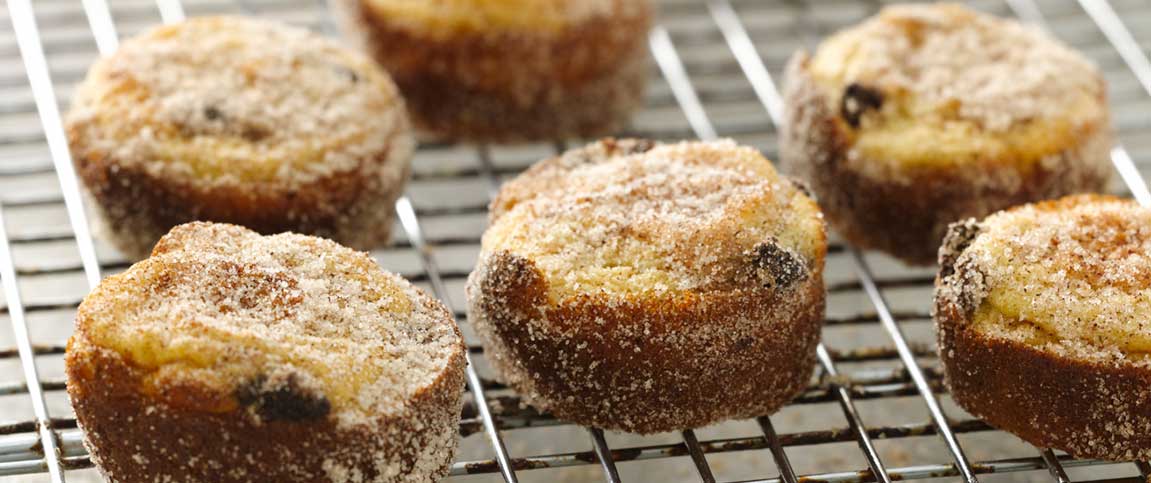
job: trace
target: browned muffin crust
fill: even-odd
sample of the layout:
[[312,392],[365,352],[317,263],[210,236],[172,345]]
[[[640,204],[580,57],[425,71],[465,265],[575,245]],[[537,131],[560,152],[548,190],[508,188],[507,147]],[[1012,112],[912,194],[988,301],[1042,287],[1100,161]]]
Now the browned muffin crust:
[[366,57],[306,31],[272,23],[236,17],[205,17],[156,28],[126,42],[116,53],[95,63],[78,91],[66,121],[71,151],[97,221],[99,233],[131,258],[144,258],[159,238],[177,224],[200,220],[236,223],[267,234],[291,231],[327,237],[357,249],[373,249],[390,240],[393,206],[407,181],[414,143],[402,100],[387,74]]
[[[840,91],[831,92],[827,82],[813,75],[813,57],[801,51],[790,60],[785,75],[786,120],[780,142],[782,170],[809,182],[833,228],[858,247],[879,250],[914,265],[932,264],[949,223],[970,217],[981,217],[1014,205],[1077,193],[1105,191],[1111,172],[1109,153],[1113,143],[1102,78],[1088,64],[1058,63],[1077,79],[1093,79],[1100,109],[1078,117],[1070,106],[1065,113],[1032,112],[1018,106],[997,106],[991,94],[1011,97],[1010,68],[1028,69],[1013,65],[994,66],[1006,74],[985,78],[982,95],[990,99],[975,98],[970,83],[953,86],[953,99],[927,101],[890,79],[878,81],[861,74],[864,79],[852,81],[853,71],[845,67]],[[854,35],[859,43],[894,40],[874,37],[876,29],[907,29],[907,42],[916,46],[916,36],[941,35],[975,25],[994,31],[995,23],[958,6],[944,5],[891,7],[861,26],[837,35]],[[1043,52],[1037,58],[1066,55],[1065,48],[1047,39],[1023,38],[1040,47],[1016,46]],[[886,149],[865,149],[860,145],[863,135],[885,130],[892,140]],[[944,50],[922,54],[923,71],[948,65],[951,52]],[[1038,93],[1025,91],[1014,94],[1019,99],[1033,98],[1035,104],[1050,103],[1062,94],[1057,91]],[[915,61],[895,57],[882,60],[901,65],[888,69],[896,72]],[[855,57],[892,55],[877,47],[872,51],[861,50]],[[1035,125],[1046,121],[1053,126],[1045,133]],[[976,54],[974,62],[995,63]],[[905,131],[899,140],[892,134],[901,128]],[[972,70],[994,65],[971,65]],[[931,82],[913,78],[905,82]],[[953,127],[968,122],[971,127]]]
[[[1098,334],[1085,339],[1070,339],[1044,329],[1032,318],[1003,315],[988,304],[989,294],[1000,289],[989,273],[995,271],[967,252],[972,243],[989,229],[985,223],[970,220],[952,225],[940,254],[941,271],[936,283],[934,316],[946,383],[955,402],[970,413],[1037,446],[1064,450],[1075,456],[1111,460],[1135,460],[1151,458],[1151,367],[1145,353],[1122,350],[1112,345],[1100,326],[1095,327]],[[1078,196],[1014,209],[994,216],[1010,217],[1024,209],[1034,213],[1069,211],[1079,208],[1112,204],[1126,205],[1126,210],[1139,210],[1134,202],[1101,196]],[[1104,274],[1092,274],[1090,264],[1074,256],[1052,256],[1045,260],[1035,260],[1032,253],[1019,253],[1013,262],[1025,265],[1058,264],[1069,274],[1081,269],[1102,283]],[[988,310],[1005,319],[991,330],[978,321]],[[1051,294],[1026,288],[1030,299],[1051,298]],[[1089,321],[1058,319],[1090,331]],[[1127,239],[1120,231],[1108,242]],[[1113,300],[1098,299],[1101,304],[1117,303]]]
[[[485,344],[485,354],[496,371],[532,405],[579,424],[638,433],[650,433],[701,426],[728,419],[758,416],[774,412],[803,390],[810,380],[824,311],[823,262],[827,246],[817,206],[789,181],[777,176],[758,152],[726,142],[661,145],[635,140],[605,140],[542,162],[508,184],[492,205],[492,220],[478,266],[468,280],[469,317]],[[611,261],[597,268],[572,259],[570,274],[556,273],[546,255],[527,255],[534,250],[506,237],[508,228],[533,221],[557,234],[567,230],[562,206],[578,210],[575,220],[603,226],[596,216],[628,213],[630,203],[647,213],[666,213],[648,218],[622,218],[618,237],[649,238],[649,247],[619,257],[653,256],[646,250],[670,250],[670,277],[637,274],[630,281],[597,272],[621,265]],[[755,166],[756,176],[738,173],[739,182],[724,187],[748,196],[780,197],[726,205],[698,214],[699,219],[714,215],[713,224],[684,221],[698,228],[699,243],[670,241],[678,236],[647,224],[680,219],[676,202],[698,202],[689,188],[678,196],[662,191],[686,182],[674,171],[685,168],[684,177],[705,177],[677,163],[703,162],[724,157]],[[579,211],[581,189],[569,186],[581,170],[609,167],[611,173],[585,174],[591,178],[619,179],[618,191],[590,189],[586,194],[592,205],[617,203],[612,196],[622,196],[623,205],[608,207],[597,215]],[[794,218],[768,239],[740,239],[739,226],[760,237],[764,232],[759,215],[774,219],[781,210]],[[583,256],[585,248],[611,260],[615,249],[595,248],[598,236],[587,231],[568,244],[574,257]],[[629,176],[662,163],[670,163],[670,178],[646,187]],[[659,288],[661,284],[691,286],[685,290]],[[680,269],[694,273],[680,280]],[[632,259],[639,268],[649,263]],[[642,208],[651,201],[659,207]]]
[[178,226],[158,244],[154,256],[103,282],[81,304],[65,358],[69,395],[93,462],[110,482],[168,481],[172,482],[327,481],[369,482],[436,481],[446,476],[455,452],[465,364],[464,344],[451,316],[441,304],[397,276],[384,272],[367,256],[322,239],[288,234],[265,238],[237,226],[199,223]]
[[512,142],[590,138],[616,133],[625,126],[632,112],[643,105],[648,63],[646,36],[652,20],[652,7],[649,0],[612,0],[610,12],[574,20],[558,30],[490,27],[487,31],[466,30],[437,32],[374,11],[370,0],[340,0],[333,2],[346,34],[391,72],[406,100],[416,127],[434,136],[457,140]]
[[[139,391],[142,373],[116,353],[69,343],[70,357],[68,391],[93,462],[109,482],[169,481],[173,482],[332,481],[366,482],[403,481],[436,482],[446,477],[455,452],[458,422],[459,390],[464,384],[463,371],[445,372],[438,381],[411,399],[409,413],[402,417],[378,418],[374,427],[341,428],[320,415],[323,406],[311,397],[286,391],[274,391],[254,396],[252,404],[258,404],[265,418],[256,423],[245,409],[215,414],[189,411],[173,405],[160,403]],[[217,399],[219,394],[186,393],[180,396],[191,399]]]

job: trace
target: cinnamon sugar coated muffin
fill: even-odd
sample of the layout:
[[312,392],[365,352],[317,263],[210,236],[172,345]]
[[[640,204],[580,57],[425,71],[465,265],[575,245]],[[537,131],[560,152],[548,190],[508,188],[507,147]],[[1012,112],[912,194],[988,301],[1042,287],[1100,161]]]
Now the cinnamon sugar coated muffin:
[[446,476],[456,446],[465,364],[465,347],[448,309],[400,277],[382,270],[370,257],[327,240],[295,234],[263,236],[232,224],[191,223],[176,227],[158,243],[151,257],[104,281],[79,305],[76,330],[67,347],[68,392],[93,461],[109,481],[223,482],[274,481],[395,482],[435,481]]
[[153,244],[174,225],[197,220],[237,223],[267,234],[288,231],[324,236],[357,249],[371,249],[388,241],[392,224],[392,205],[404,188],[414,145],[404,105],[388,75],[367,58],[303,30],[269,22],[239,17],[204,17],[152,29],[124,43],[113,55],[98,60],[78,87],[66,123],[72,154],[106,238],[131,257],[146,257]]
[[954,224],[940,253],[942,269],[936,284],[935,315],[946,382],[955,401],[967,411],[1038,446],[1058,448],[1079,457],[1139,461],[1151,457],[1151,305],[1151,210],[1129,200],[1097,195],[1082,195],[1020,207],[997,213],[980,222],[973,220]]
[[333,2],[347,35],[379,61],[395,78],[409,104],[416,126],[438,137],[462,140],[508,142],[595,137],[614,133],[625,125],[631,113],[642,105],[648,65],[647,34],[653,13],[651,0],[340,0]]
[[800,51],[789,64],[785,79],[786,119],[781,138],[781,154],[784,170],[802,177],[812,186],[833,227],[851,242],[865,248],[881,250],[912,264],[931,264],[949,223],[969,217],[980,217],[1013,205],[1076,193],[1103,191],[1110,176],[1109,152],[1113,142],[1104,81],[1097,69],[1080,55],[1036,29],[949,4],[887,6],[875,17],[826,39],[812,56]]
[[483,341],[488,360],[506,382],[535,407],[579,424],[640,433],[653,433],[772,413],[803,390],[811,377],[824,311],[823,265],[827,249],[824,222],[816,204],[788,179],[781,177],[757,150],[727,141],[659,145],[649,141],[607,139],[539,163],[503,187],[491,206],[490,226],[483,237],[479,264],[468,280],[469,318]]

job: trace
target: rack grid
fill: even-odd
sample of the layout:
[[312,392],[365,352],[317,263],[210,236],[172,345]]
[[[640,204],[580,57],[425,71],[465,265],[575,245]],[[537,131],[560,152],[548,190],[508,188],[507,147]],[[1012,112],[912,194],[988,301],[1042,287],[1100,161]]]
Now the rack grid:
[[[807,391],[776,416],[644,438],[573,426],[521,405],[515,392],[492,379],[458,305],[463,280],[474,261],[486,216],[486,203],[503,178],[514,175],[534,161],[566,149],[566,141],[542,145],[511,147],[424,144],[417,154],[410,192],[395,205],[402,230],[394,246],[374,253],[384,266],[428,288],[454,310],[469,339],[468,399],[460,423],[463,445],[452,475],[493,481],[605,479],[610,482],[672,479],[751,482],[851,482],[938,478],[949,481],[1151,481],[1151,464],[1086,460],[1027,445],[962,412],[947,399],[933,349],[928,310],[932,275],[833,241],[828,266],[829,309],[824,341],[819,348],[820,371]],[[322,0],[102,0],[6,0],[10,29],[0,30],[0,278],[4,303],[0,308],[0,350],[0,480],[96,481],[65,395],[61,361],[73,311],[84,293],[105,274],[128,267],[122,256],[92,240],[60,121],[60,107],[95,55],[113,52],[120,37],[159,22],[177,21],[187,14],[238,13],[271,17],[336,34]],[[624,134],[662,139],[733,137],[773,155],[783,105],[776,83],[785,60],[795,48],[811,48],[821,36],[873,13],[882,1],[663,0],[660,20],[648,38],[654,61],[648,106]],[[1151,161],[1151,117],[1151,68],[1146,47],[1151,41],[1132,26],[1151,24],[1151,1],[1061,0],[980,0],[974,7],[1036,24],[1089,54],[1104,70],[1110,82],[1117,130],[1123,142],[1112,153],[1124,194],[1151,205],[1139,168]]]

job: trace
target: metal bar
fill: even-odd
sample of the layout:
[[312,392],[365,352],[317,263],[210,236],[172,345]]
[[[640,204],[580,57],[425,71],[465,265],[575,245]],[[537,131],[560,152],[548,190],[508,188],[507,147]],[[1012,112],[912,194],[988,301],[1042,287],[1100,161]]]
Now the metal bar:
[[[0,425],[0,452],[0,462],[29,461],[42,459],[35,449],[36,435],[27,433],[36,429],[35,420]],[[856,438],[850,427],[838,427],[828,429],[778,434],[780,447],[807,447],[840,442],[853,442]],[[750,436],[702,441],[700,446],[704,454],[712,454],[771,449],[761,436]],[[86,455],[86,449],[80,441],[76,420],[69,418],[53,418],[52,422],[61,440],[61,452],[65,457]],[[909,438],[934,435],[937,429],[928,422],[895,426],[867,428],[869,437],[887,439]],[[600,448],[611,452],[612,461],[630,461],[637,452],[655,452],[662,456],[649,456],[644,459],[659,457],[678,457],[686,455],[686,445],[679,443],[650,446],[630,447],[617,450]],[[520,416],[507,416],[510,411],[503,411],[504,417],[496,413],[492,418],[498,418],[497,426],[502,429],[528,428],[571,425],[564,422],[527,414]],[[982,421],[972,419],[955,423],[956,431],[964,434],[997,431]],[[483,431],[482,421],[478,418],[470,417],[460,421],[460,431],[468,435]],[[584,464],[595,464],[598,460],[594,447],[593,451],[585,452]],[[524,461],[531,461],[532,457],[512,459],[512,467],[525,468]],[[490,473],[498,472],[498,466],[493,459]],[[466,408],[476,412],[474,405],[469,404]]]
[[849,249],[854,263],[868,297],[880,316],[880,322],[894,343],[904,365],[928,408],[931,417],[957,464],[965,480],[972,483],[978,481],[973,470],[949,425],[948,420],[941,408],[936,397],[917,362],[915,356],[900,327],[892,316],[885,299],[874,282],[874,278],[868,265],[862,254],[853,247]]
[[1151,62],[1147,54],[1134,37],[1107,0],[1079,0],[1078,2],[1085,12],[1091,17],[1118,52],[1146,92],[1151,96]]
[[598,428],[587,428],[593,444],[593,448],[597,459],[600,463],[605,474],[605,478],[608,483],[617,483],[622,481],[615,465],[611,450],[607,443],[602,430]]
[[681,432],[688,452],[699,474],[702,481],[706,483],[716,483],[715,478],[707,461],[705,455],[693,430],[688,429]]
[[98,51],[102,55],[107,55],[115,51],[118,47],[118,35],[108,6],[105,0],[82,0],[83,5],[90,28],[94,36]]
[[701,102],[667,30],[662,26],[656,25],[649,34],[649,45],[653,56],[657,63],[677,102],[681,108],[695,134],[702,139],[714,139],[718,137],[717,132]]
[[57,172],[69,219],[85,269],[85,276],[90,287],[94,287],[100,280],[99,266],[82,202],[77,179],[68,145],[39,31],[30,0],[8,0],[7,4],[14,31],[53,163]]
[[762,416],[756,419],[764,435],[774,459],[781,478],[786,483],[798,483],[798,479],[775,430],[768,416]]
[[499,192],[501,183],[497,175],[491,156],[490,146],[484,144],[476,147],[477,157],[479,164],[479,171],[488,181],[488,194],[489,200],[494,200]]
[[[0,208],[0,279],[8,307],[9,317],[20,357],[23,374],[31,401],[42,453],[34,459],[43,462],[53,482],[63,482],[64,478],[56,436],[53,430],[36,365],[35,355],[28,331],[11,251],[8,239],[2,208]],[[10,1],[10,11],[14,10]]]
[[[1116,49],[1145,89],[1151,95],[1151,65],[1142,51],[1105,0],[1092,0],[1085,2],[1080,0],[1080,3]],[[1112,149],[1111,154],[1112,162],[1124,183],[1132,193],[1132,197],[1143,206],[1151,206],[1151,192],[1128,152],[1122,143],[1117,143]],[[1005,0],[1008,6],[1018,18],[1025,22],[1030,23],[1050,32],[1049,26],[1038,4],[1033,0]],[[1134,52],[1130,49],[1134,44]]]
[[707,7],[715,22],[757,96],[767,111],[774,125],[778,128],[783,120],[784,102],[774,81],[755,45],[729,0],[707,0]]
[[[427,273],[433,293],[454,313],[454,309],[438,269],[431,247],[425,243],[417,215],[408,197],[404,196],[396,201],[396,210],[400,223],[413,247],[417,250]],[[510,461],[505,444],[493,420],[483,386],[469,354],[465,354],[467,365],[466,373],[468,386],[478,404],[477,408],[499,465],[500,472],[507,483],[514,483],[518,481]]]
[[185,19],[184,9],[180,0],[156,0],[157,6],[159,10],[163,24],[170,24],[180,22]]
[[[992,460],[981,463],[977,472],[981,474],[996,474],[1043,470],[1047,465],[1040,457]],[[889,469],[889,473],[898,480],[934,479],[959,475],[953,463],[909,466]],[[538,469],[559,468],[584,465],[588,464],[589,455],[585,453],[567,453],[517,459],[519,466],[528,469]],[[805,481],[825,483],[869,483],[875,481],[868,469],[849,471],[821,473],[805,475]],[[668,453],[682,451],[682,447],[677,445],[655,447],[631,448],[630,460],[637,461],[666,458]],[[455,463],[450,474],[456,476],[491,473],[495,462],[487,461],[468,461]],[[1066,467],[1080,467],[1113,463],[1100,460],[1076,460],[1069,456],[1061,456],[1060,461]],[[742,481],[737,483],[787,483],[780,478],[765,479]]]
[[[857,442],[864,454],[872,470],[877,481],[885,483],[890,483],[892,480],[874,446],[863,422],[855,406],[851,395],[847,388],[838,383],[830,383],[838,396],[840,406],[845,415],[851,430],[855,433]],[[817,346],[817,356],[828,380],[834,380],[840,376],[830,355],[822,343]]]
[[1055,454],[1050,448],[1043,448],[1041,451],[1041,457],[1045,463],[1050,474],[1058,483],[1070,483],[1071,481]]
[[1146,461],[1137,461],[1133,464],[1135,464],[1142,477],[1151,481],[1151,465]]

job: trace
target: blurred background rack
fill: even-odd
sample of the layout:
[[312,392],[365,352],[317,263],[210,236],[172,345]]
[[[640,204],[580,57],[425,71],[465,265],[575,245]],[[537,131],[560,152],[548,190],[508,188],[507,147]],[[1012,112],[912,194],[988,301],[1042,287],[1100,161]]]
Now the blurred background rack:
[[[459,481],[605,481],[842,482],[911,480],[1007,482],[1028,481],[1151,482],[1148,463],[1082,460],[1031,446],[972,417],[953,405],[942,386],[929,314],[933,272],[904,267],[882,255],[860,253],[834,239],[828,262],[829,307],[819,370],[806,393],[774,416],[681,432],[642,437],[577,427],[521,406],[516,393],[492,380],[479,346],[463,318],[463,282],[474,263],[492,189],[533,162],[582,141],[570,140],[510,147],[429,144],[420,147],[408,196],[397,203],[402,227],[393,246],[373,252],[383,266],[425,286],[455,309],[468,339],[474,369],[460,429],[463,444],[451,474]],[[0,11],[0,175],[0,481],[100,481],[87,457],[64,390],[62,355],[76,305],[94,282],[129,265],[118,253],[90,239],[58,116],[95,56],[114,50],[118,40],[153,25],[191,15],[230,13],[272,18],[336,35],[324,0],[8,0]],[[661,139],[732,137],[775,158],[781,70],[795,49],[813,47],[821,37],[876,12],[882,1],[662,0],[659,22],[649,38],[653,56],[647,106],[623,134]],[[1121,144],[1112,152],[1118,172],[1112,191],[1151,203],[1141,175],[1151,167],[1151,0],[979,0],[971,6],[1001,16],[1014,16],[1048,30],[1099,63],[1109,81],[1114,120]]]

